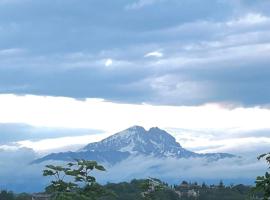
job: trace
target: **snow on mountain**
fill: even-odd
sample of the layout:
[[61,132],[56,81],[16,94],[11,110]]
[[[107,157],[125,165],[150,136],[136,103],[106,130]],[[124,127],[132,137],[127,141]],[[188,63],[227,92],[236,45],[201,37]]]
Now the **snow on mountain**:
[[106,150],[125,152],[132,154],[153,155],[153,156],[162,157],[172,156],[177,157],[188,157],[194,155],[194,153],[183,148],[182,148],[180,144],[176,142],[175,138],[163,130],[157,128],[152,128],[147,131],[142,127],[138,126],[134,126],[132,127],[109,137],[105,139],[100,142],[88,144],[87,146],[82,149],[82,151],[102,151]]
[[91,143],[87,145],[83,148],[76,152],[67,152],[50,154],[33,162],[38,163],[48,160],[72,160],[76,158],[81,158],[85,159],[96,160],[100,162],[108,163],[112,165],[128,158],[131,156],[152,156],[158,158],[166,158],[170,157],[177,158],[204,157],[211,161],[226,158],[230,158],[235,157],[234,155],[223,153],[199,154],[185,149],[175,140],[175,138],[165,131],[158,128],[157,127],[151,128],[147,131],[142,127],[138,126],[134,126],[125,130],[115,134],[99,142]]

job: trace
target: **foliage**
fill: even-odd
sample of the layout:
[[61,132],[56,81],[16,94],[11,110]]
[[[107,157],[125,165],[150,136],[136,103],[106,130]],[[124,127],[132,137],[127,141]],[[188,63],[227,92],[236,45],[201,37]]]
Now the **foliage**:
[[[268,200],[270,197],[270,173],[268,172],[266,172],[264,176],[258,176],[255,183],[256,183],[255,191],[262,192],[264,197],[264,200]],[[258,159],[259,160],[263,158],[264,158],[269,165],[270,165],[270,153],[266,153],[259,156]],[[269,166],[268,171],[270,168]]]
[[[111,195],[111,193],[105,190],[102,186],[97,183],[95,177],[91,175],[92,170],[105,171],[105,168],[101,165],[99,165],[96,161],[82,160],[77,159],[75,162],[70,162],[65,167],[61,166],[47,165],[45,170],[43,172],[43,176],[50,176],[54,178],[54,180],[52,180],[50,185],[46,187],[46,192],[53,194],[53,199],[56,200],[70,200],[68,199],[74,200],[78,199],[79,200],[93,200],[101,196],[107,195]],[[74,181],[68,182],[64,179],[72,180]]]
[[[152,192],[150,196],[150,200],[191,200],[195,199],[200,200],[243,200],[248,199],[248,195],[251,187],[242,185],[237,185],[232,187],[228,187],[224,185],[224,188],[220,188],[219,185],[214,185],[211,187],[204,183],[201,185],[193,183],[189,184],[185,182],[190,190],[194,189],[199,191],[199,197],[197,198],[185,196],[180,197],[176,192],[183,192],[179,185],[175,185],[175,190],[174,187],[169,187],[164,186],[163,189]],[[142,187],[150,180],[132,180],[130,183],[124,182],[116,184],[110,183],[104,186],[106,188],[113,191],[117,194],[117,198],[113,197],[102,198],[102,200],[145,200],[141,194],[145,191],[146,187]]]
[[1,199],[6,200],[14,200],[15,198],[15,194],[14,196],[13,192],[4,190],[0,192],[0,199],[3,200]]
[[18,200],[31,200],[31,198],[32,200],[31,195],[25,193],[21,193],[23,194],[16,195],[15,199]]
[[50,165],[46,165],[46,169],[43,172],[43,176],[50,176],[54,177],[55,180],[52,180],[50,185],[46,187],[46,191],[51,193],[56,192],[68,192],[75,188],[77,185],[71,182],[65,182],[64,179],[66,175],[66,174],[70,169],[70,168],[59,166]]
[[81,182],[85,184],[86,185],[84,185],[86,189],[88,188],[96,182],[96,181],[95,177],[90,175],[90,173],[94,170],[105,171],[105,168],[101,165],[100,165],[95,161],[90,161],[82,159],[83,160],[76,160],[76,163],[68,163],[68,166],[74,168],[68,168],[66,172],[65,171],[66,175],[73,176],[75,180],[75,182]]
[[[189,184],[187,183],[188,188],[192,190],[193,189],[199,191],[199,196],[198,198],[183,196],[180,198],[176,191],[182,192],[180,185],[175,185],[175,188],[171,187],[165,187],[161,190],[156,191],[151,193],[151,200],[209,200],[245,200],[249,198],[248,194],[251,188],[250,186],[241,185],[229,186],[224,186],[224,188],[220,188],[218,184],[209,186],[205,183],[201,184],[197,184],[191,183]],[[83,191],[54,193],[54,197],[53,200],[117,200],[144,200],[142,193],[146,190],[142,186],[150,180],[132,180],[131,182],[109,183],[103,186],[98,185],[94,185],[100,187],[95,189],[95,191],[99,191],[101,188],[104,191],[110,191],[116,194],[114,195],[101,195],[94,197]],[[30,195],[28,195],[28,198],[18,199],[19,195],[16,195],[11,192],[5,192],[0,193],[0,200],[31,200]],[[7,193],[12,198],[7,198]],[[2,198],[4,194],[5,198]]]
[[21,194],[14,194],[13,192],[4,190],[2,191],[0,191],[0,200],[30,200],[32,199],[30,194],[23,193]]

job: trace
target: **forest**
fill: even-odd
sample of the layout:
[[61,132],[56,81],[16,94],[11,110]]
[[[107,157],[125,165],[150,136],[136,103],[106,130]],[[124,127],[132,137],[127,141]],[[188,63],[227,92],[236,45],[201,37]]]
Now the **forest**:
[[[130,182],[112,183],[108,183],[102,187],[101,195],[96,194],[91,195],[94,197],[87,197],[83,195],[77,195],[66,194],[61,196],[59,195],[56,199],[85,199],[108,200],[143,200],[147,199],[166,200],[181,200],[179,199],[187,200],[191,200],[195,199],[202,200],[212,199],[229,200],[238,200],[251,199],[252,195],[251,191],[253,187],[242,185],[234,185],[226,186],[221,183],[217,185],[211,185],[192,183],[188,183],[185,181],[178,185],[169,185],[156,179],[151,179],[137,180],[135,179]],[[32,196],[31,194],[15,194],[11,192],[3,191],[0,194],[0,200],[31,200]],[[149,190],[147,187],[158,182],[160,185],[158,189],[158,183],[152,191],[148,194],[144,192]],[[98,191],[101,189],[96,186],[96,190]]]

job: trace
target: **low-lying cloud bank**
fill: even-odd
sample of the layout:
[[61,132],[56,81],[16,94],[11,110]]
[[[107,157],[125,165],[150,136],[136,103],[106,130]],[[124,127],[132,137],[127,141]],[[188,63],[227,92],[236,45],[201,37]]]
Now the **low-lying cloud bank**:
[[[213,162],[208,162],[204,159],[199,158],[183,159],[178,159],[171,158],[163,159],[159,159],[151,157],[134,157],[113,166],[105,165],[107,170],[106,172],[95,172],[94,174],[100,183],[127,181],[136,178],[156,177],[161,179],[170,183],[178,183],[183,180],[212,183],[221,180],[228,184],[235,183],[253,184],[256,176],[263,174],[267,167],[265,163],[261,161],[257,161],[256,157],[248,158],[246,157],[230,159],[224,159]],[[31,149],[21,148],[17,149],[5,149],[0,150],[0,178],[0,189],[8,189],[20,192],[25,192],[42,191],[49,182],[49,179],[42,177],[42,171],[44,168],[45,164],[52,163],[62,164],[65,162],[56,162],[54,161],[40,164],[30,165],[29,163],[38,157]]]
[[254,181],[258,175],[262,174],[266,169],[266,164],[262,162],[257,161],[256,158],[244,158],[224,159],[213,162],[207,162],[207,160],[201,158],[179,159],[170,158],[164,159],[159,159],[151,157],[135,157],[120,163],[112,167],[108,167],[108,171],[104,174],[98,174],[99,180],[113,182],[130,180],[134,178],[156,177],[171,183],[178,183],[183,180],[189,180],[204,181],[209,183],[213,182],[218,182],[219,180],[223,180],[227,183],[235,183],[254,184]]
[[27,192],[38,191],[42,188],[45,183],[41,172],[43,167],[39,166],[29,165],[30,162],[37,156],[33,150],[26,148],[19,148],[15,146],[13,149],[9,148],[8,149],[0,148],[0,190],[3,189],[13,190],[19,192]]

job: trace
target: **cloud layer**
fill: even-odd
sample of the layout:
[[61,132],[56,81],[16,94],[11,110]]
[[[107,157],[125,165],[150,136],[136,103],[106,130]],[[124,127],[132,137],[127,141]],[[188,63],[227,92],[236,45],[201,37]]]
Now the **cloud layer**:
[[1,179],[0,180],[0,188],[4,190],[4,189],[11,190],[18,192],[26,192],[41,191],[43,186],[47,183],[42,177],[42,173],[43,165],[38,166],[28,165],[32,160],[36,158],[35,152],[30,149],[26,148],[2,149],[0,147],[0,175]]
[[87,99],[83,101],[70,98],[45,96],[47,97],[29,95],[25,96],[7,95],[0,95],[0,122],[0,131],[2,135],[1,144],[16,142],[25,147],[33,148],[37,151],[49,151],[73,146],[77,148],[82,145],[99,140],[134,125],[140,125],[148,128],[157,126],[166,130],[174,136],[184,147],[194,151],[203,152],[228,152],[242,155],[251,153],[255,157],[259,154],[268,151],[270,143],[269,133],[270,127],[268,120],[270,117],[270,112],[268,108],[252,107],[232,107],[226,104],[222,105],[218,104],[208,104],[200,106],[156,106],[145,104],[138,105],[109,102],[101,99]]
[[29,0],[21,1],[1,1],[0,6],[0,61],[0,93],[32,94],[75,97],[80,98],[95,97],[119,102],[184,105],[195,105],[210,102],[230,102],[246,105],[267,105],[270,99],[268,88],[270,71],[269,66],[270,39],[269,35],[270,19],[268,11],[270,7],[269,1],[227,1],[221,0],[211,1],[185,0],[181,1],[173,0],[136,0],[128,2],[123,0],[111,2],[103,0],[87,2],[70,0],[48,1],[44,2]]
[[209,183],[213,182],[217,183],[221,180],[225,180],[226,184],[235,183],[233,184],[241,183],[253,185],[258,174],[262,174],[266,168],[266,164],[262,162],[259,162],[254,159],[224,159],[214,162],[209,163],[202,159],[179,159],[179,160],[171,158],[167,159],[159,159],[148,157],[137,157],[124,161],[112,167],[108,167],[108,171],[104,174],[98,174],[98,180],[106,182],[106,181],[113,182],[126,181],[135,178],[156,177],[170,182],[171,183],[179,183],[183,180],[194,181],[205,181]]
[[[256,177],[263,174],[267,167],[266,163],[257,161],[256,158],[248,158],[224,159],[210,163],[203,159],[175,159],[171,158],[165,159],[159,159],[151,157],[134,157],[113,166],[106,166],[107,171],[105,172],[94,173],[99,183],[129,181],[135,178],[141,178],[154,177],[159,178],[164,181],[167,181],[171,184],[179,184],[182,180],[212,183],[218,183],[221,179],[227,184],[235,183],[236,184],[243,183],[253,185]],[[41,176],[45,165],[48,164],[64,165],[66,163],[53,161],[41,164],[29,165],[32,160],[36,158],[36,154],[29,149],[21,148],[14,150],[0,150],[0,159],[5,161],[5,163],[0,163],[1,168],[0,175],[1,176],[0,183],[1,189],[11,189],[17,192],[41,192],[49,182],[51,180]]]

